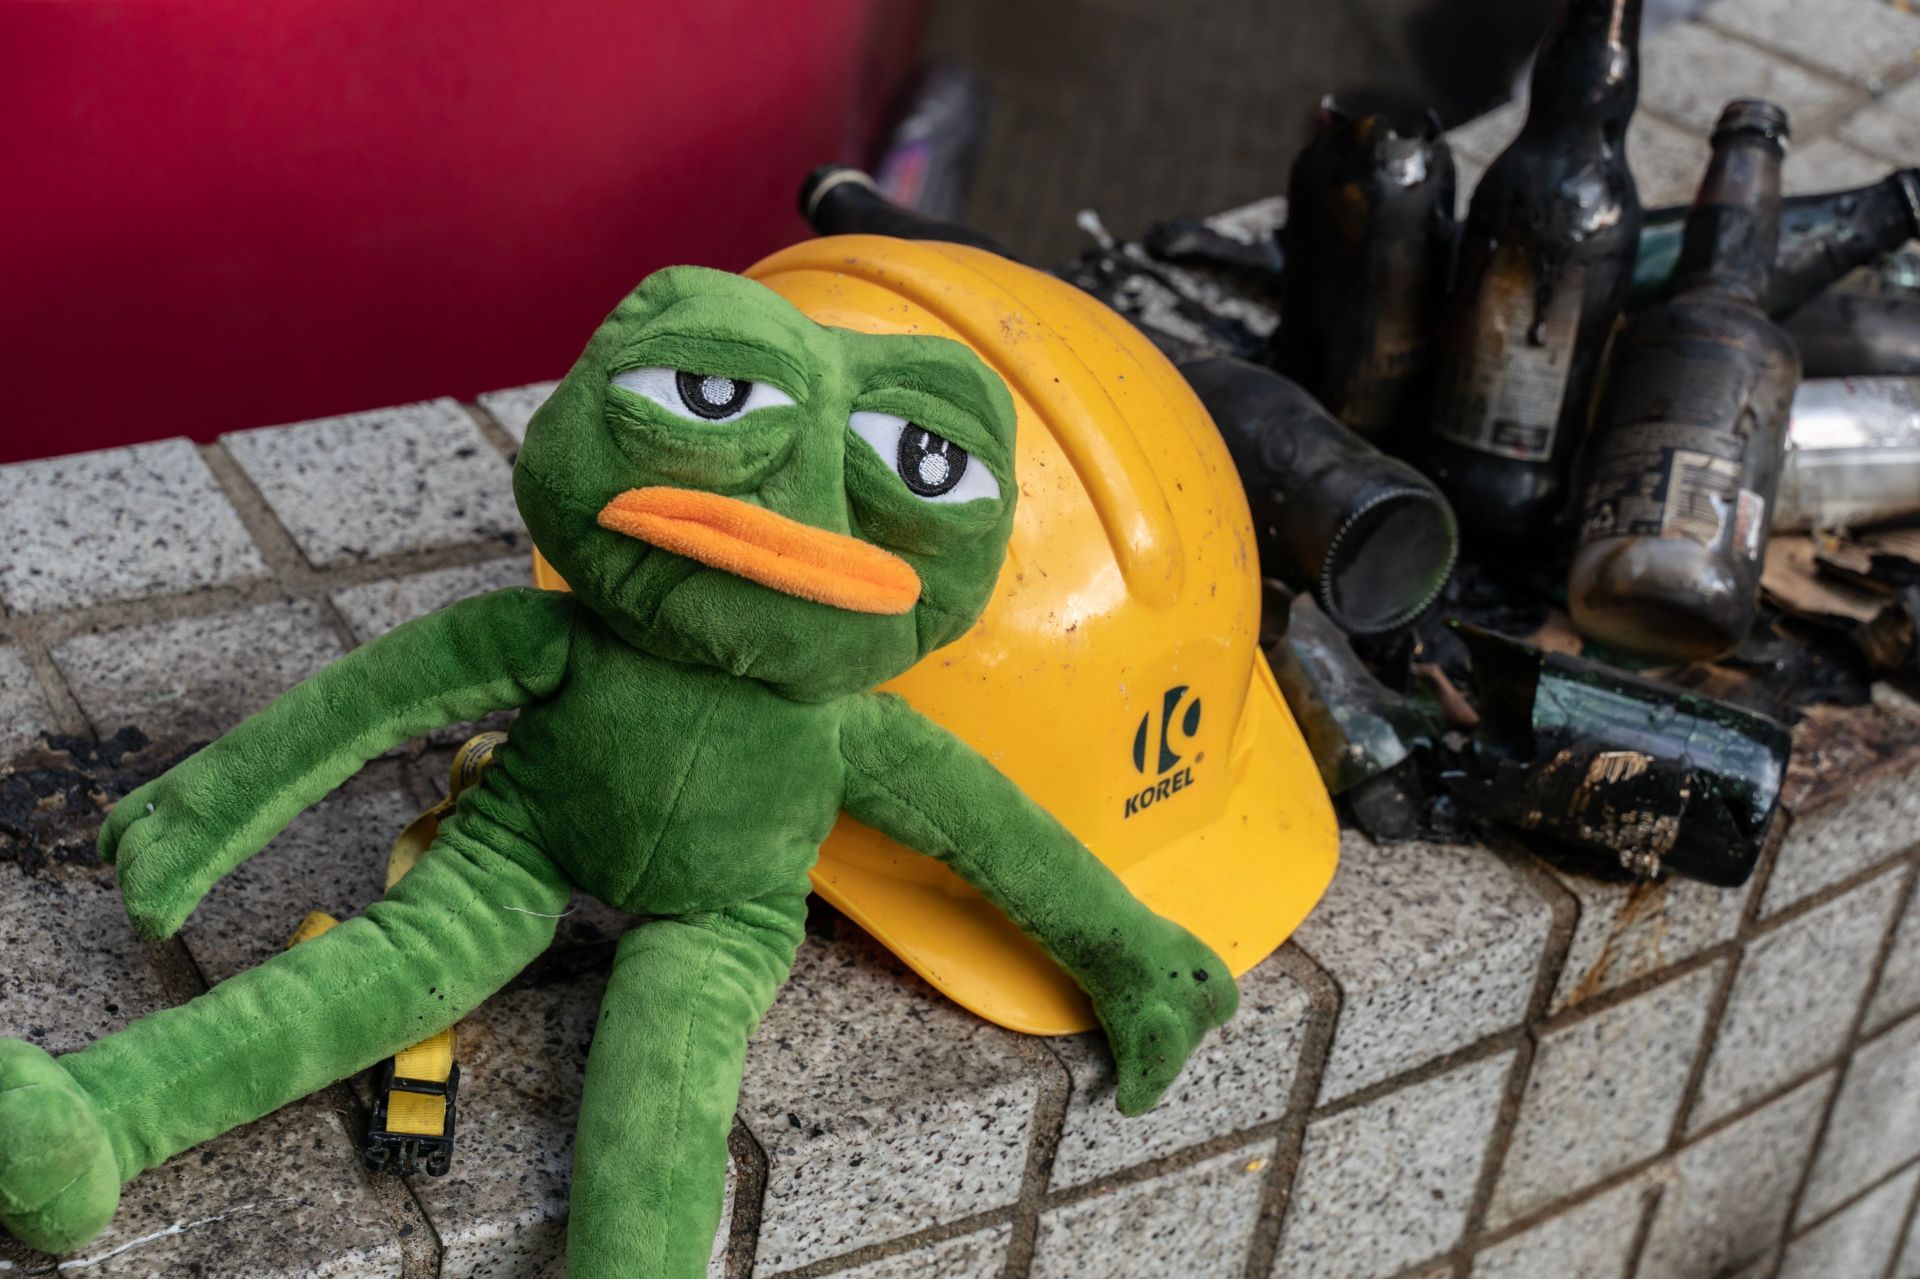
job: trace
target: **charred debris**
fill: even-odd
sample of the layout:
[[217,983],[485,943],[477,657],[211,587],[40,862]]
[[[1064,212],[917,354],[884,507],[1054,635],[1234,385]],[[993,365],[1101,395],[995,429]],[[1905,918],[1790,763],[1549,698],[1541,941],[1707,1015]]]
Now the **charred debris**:
[[[1055,272],[1130,318],[1178,364],[1218,425],[1246,489],[1270,600],[1263,621],[1268,657],[1325,780],[1350,819],[1384,842],[1499,828],[1558,863],[1635,879],[1674,873],[1725,887],[1745,882],[1762,851],[1791,765],[1790,725],[1868,700],[1875,682],[1920,683],[1920,249],[1920,168],[1855,189],[1782,198],[1780,175],[1793,127],[1782,107],[1756,98],[1729,101],[1709,135],[1713,151],[1690,206],[1643,210],[1624,145],[1636,102],[1642,0],[1566,0],[1535,59],[1524,127],[1471,191],[1462,190],[1438,120],[1358,113],[1324,100],[1309,141],[1274,197],[1220,216],[1166,220],[1125,241],[1083,212],[1092,248]],[[946,203],[903,200],[852,170],[811,177],[801,203],[814,228],[949,240],[1006,254]]]

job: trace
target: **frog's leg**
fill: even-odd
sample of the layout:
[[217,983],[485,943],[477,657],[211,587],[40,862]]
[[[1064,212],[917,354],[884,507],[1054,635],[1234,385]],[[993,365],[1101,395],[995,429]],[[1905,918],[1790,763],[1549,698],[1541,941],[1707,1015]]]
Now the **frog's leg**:
[[738,1101],[747,1041],[789,972],[804,930],[805,882],[791,892],[711,913],[646,923],[622,937],[589,1055],[576,1143],[568,1237],[569,1279],[697,1279],[705,1275],[723,1200],[727,1136]]
[[58,1060],[23,1042],[0,1039],[0,1224],[30,1244],[52,1251],[72,1249],[92,1237],[111,1217],[121,1184],[178,1152],[344,1078],[453,1023],[511,978],[549,944],[571,887],[543,853],[492,827],[478,840],[456,816],[412,872],[362,915],[232,978],[183,1005],[157,1012]]

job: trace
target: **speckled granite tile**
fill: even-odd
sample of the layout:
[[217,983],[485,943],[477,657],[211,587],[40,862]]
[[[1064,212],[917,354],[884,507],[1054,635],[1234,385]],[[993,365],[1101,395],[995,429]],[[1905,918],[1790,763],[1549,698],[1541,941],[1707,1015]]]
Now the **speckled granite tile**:
[[1856,147],[1874,154],[1892,164],[1904,165],[1913,164],[1914,121],[1920,118],[1920,80],[1910,80],[1901,87],[1849,116],[1835,131],[1838,137]]
[[347,621],[359,641],[366,642],[407,621],[429,614],[463,599],[509,587],[531,585],[531,565],[527,556],[514,556],[350,587],[333,593],[331,599]]
[[1765,1255],[1774,1245],[1784,1226],[1794,1186],[1805,1166],[1822,1109],[1835,1080],[1830,1071],[1677,1153],[1656,1175],[1665,1185],[1635,1279],[1692,1279],[1731,1272]]
[[1692,1132],[1754,1101],[1814,1067],[1841,1047],[1872,978],[1872,967],[1903,885],[1904,872],[1890,872],[1746,944],[1687,1126]]
[[1045,1041],[1068,1070],[1073,1085],[1052,1173],[1053,1188],[1075,1186],[1205,1141],[1278,1118],[1286,1109],[1311,1013],[1308,994],[1275,956],[1240,979],[1241,1005],[1234,1019],[1208,1036],[1161,1103],[1145,1116],[1126,1118],[1115,1108],[1112,1058],[1099,1032]]
[[1798,1220],[1810,1222],[1920,1153],[1920,1016],[1912,1017],[1856,1048],[1850,1061],[1802,1199]]
[[1920,18],[1881,0],[1822,0],[1817,12],[1817,25],[1808,20],[1816,15],[1800,0],[1719,0],[1701,13],[1701,21],[1866,87],[1876,87],[1884,77],[1920,58]]
[[1837,107],[1849,96],[1849,87],[1834,79],[1812,72],[1695,23],[1674,23],[1642,41],[1642,75],[1639,100],[1641,111],[1651,111],[1703,136],[1711,129],[1726,101],[1741,97],[1768,99],[1786,108],[1793,124],[1803,130]]
[[228,434],[220,441],[255,484],[310,563],[323,568],[396,553],[471,542],[522,543],[522,526],[512,501],[509,466],[456,401],[443,399],[315,421]]
[[155,1279],[160,1276],[192,1276],[196,1279],[371,1279],[398,1276],[402,1268],[396,1228],[372,1194],[337,1116],[318,1098],[294,1104],[180,1155],[129,1183],[109,1227],[83,1249],[62,1259],[61,1269],[109,1279]]
[[1473,157],[1485,163],[1490,162],[1506,149],[1517,136],[1525,122],[1528,104],[1522,99],[1517,99],[1492,110],[1454,129],[1447,134],[1447,140],[1457,159],[1463,156]]
[[[1877,707],[1854,707],[1842,721],[1837,715],[1825,721],[1838,727],[1823,731],[1811,717],[1794,727],[1795,755],[1782,801],[1789,821],[1761,900],[1761,915],[1765,919],[1831,885],[1911,848],[1920,829],[1920,749],[1899,749],[1898,743],[1920,737],[1901,716]],[[1815,740],[1828,750],[1813,759],[1801,759],[1801,742]]]
[[442,1273],[469,1279],[519,1279],[562,1274],[572,1150],[585,1062],[605,980],[598,974],[563,983],[496,994],[457,1026],[455,1055],[461,1070],[457,1139],[451,1172],[444,1177],[414,1176],[409,1185],[444,1247]]
[[215,885],[189,919],[181,934],[192,957],[210,983],[222,981],[279,953],[294,930],[309,911],[322,910],[342,920],[356,915],[383,894],[387,855],[395,837],[416,814],[420,806],[399,790],[357,779],[296,818],[273,842]]
[[[1627,155],[1644,206],[1689,202],[1704,170],[1710,150],[1704,136],[1639,113],[1628,126]],[[1447,135],[1456,155],[1460,214],[1464,217],[1472,191],[1486,168],[1516,136],[1525,120],[1526,103],[1516,100],[1456,129]]]
[[1648,208],[1691,203],[1710,158],[1711,147],[1704,133],[1671,124],[1643,112],[1636,114],[1628,126],[1627,156],[1643,206]]
[[1850,1276],[1879,1277],[1892,1260],[1915,1188],[1920,1181],[1920,1170],[1911,1170],[1891,1179],[1839,1213],[1789,1243],[1775,1279],[1843,1279]]
[[1477,1254],[1469,1279],[1624,1279],[1640,1220],[1651,1196],[1652,1185],[1642,1178],[1617,1186]]
[[57,730],[55,716],[34,672],[16,647],[0,644],[0,764],[16,752],[43,743],[45,734]]
[[491,418],[517,441],[523,441],[531,418],[558,385],[557,379],[479,394],[477,403]]
[[1710,1004],[1726,967],[1719,962],[1652,989],[1593,1016],[1541,1035],[1488,1219],[1493,1226],[1504,1225],[1574,1193],[1635,1162],[1655,1156],[1665,1147],[1701,1042]]
[[[1783,169],[1783,194],[1794,195],[1859,187],[1878,181],[1887,175],[1889,167],[1886,162],[1850,146],[1834,137],[1826,136],[1792,148]],[[1888,7],[1875,0],[1867,0],[1874,7]]]
[[1075,1203],[1049,1209],[1041,1215],[1031,1274],[1034,1279],[1077,1279],[1098,1274],[1103,1279],[1163,1279],[1168,1275],[1237,1276],[1243,1271],[1273,1151],[1271,1141],[1250,1145],[1195,1165]]
[[169,1003],[161,977],[161,949],[139,941],[128,922],[111,869],[103,864],[49,864],[28,875],[19,865],[0,858],[0,1007],[0,1036],[26,1039],[53,1053],[76,1051],[101,1036]]
[[1920,891],[1911,896],[1899,921],[1864,1023],[1864,1031],[1873,1032],[1920,1007]]
[[767,1157],[767,1181],[754,1274],[768,1275],[1011,1204],[1020,1188],[1042,1076],[1018,1049],[1018,1039],[947,1002],[851,925],[841,922],[834,937],[811,936],[801,950],[792,976],[750,1045],[740,1114]]
[[1735,935],[1749,892],[1745,889],[1728,890],[1677,877],[1628,885],[1549,867],[1548,871],[1575,897],[1579,907],[1568,950],[1549,1008],[1554,1013],[1663,969]]
[[1470,203],[1472,193],[1477,187],[1491,161],[1472,155],[1455,153],[1456,185],[1456,217],[1464,220]]
[[198,588],[255,579],[267,573],[266,566],[222,490],[190,440],[173,440],[0,466],[0,604],[11,613],[34,613],[184,592]]
[[345,652],[317,606],[306,601],[286,600],[249,609],[73,636],[53,648],[53,657],[89,721],[104,734],[132,724],[157,742],[209,741]]
[[1460,1239],[1514,1054],[1509,1052],[1465,1065],[1309,1125],[1284,1224],[1273,1279],[1383,1279],[1447,1250]]
[[1011,1229],[1005,1224],[835,1272],[833,1279],[998,1279],[1003,1270]]
[[1905,1243],[1890,1279],[1920,1279],[1920,1216],[1916,1216],[1909,1224]]
[[1760,913],[1764,919],[1834,883],[1910,849],[1920,836],[1920,723],[1882,706],[1817,708],[1793,728],[1794,752],[1781,799],[1788,823],[1766,885]]
[[1409,842],[1381,849],[1356,832],[1342,831],[1341,865],[1323,901],[1296,932],[1293,941],[1338,982],[1343,998],[1322,1085],[1321,1101],[1333,1100],[1520,1023],[1539,972],[1551,922],[1551,910],[1518,873],[1482,848]]

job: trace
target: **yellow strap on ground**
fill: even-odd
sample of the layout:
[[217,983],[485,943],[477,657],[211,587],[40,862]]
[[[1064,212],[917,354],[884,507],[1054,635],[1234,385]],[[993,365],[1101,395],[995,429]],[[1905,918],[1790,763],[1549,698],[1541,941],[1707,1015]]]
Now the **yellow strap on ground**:
[[337,925],[340,921],[325,912],[313,911],[305,916],[289,938],[286,944],[287,948],[319,936]]
[[[388,1094],[387,1131],[438,1137],[445,1129],[446,1099],[442,1096],[410,1092],[396,1088]],[[396,1077],[443,1083],[449,1078],[453,1066],[455,1036],[453,1028],[449,1028],[395,1055],[394,1068]]]
[[409,823],[392,845],[387,866],[386,886],[389,890],[411,869],[430,846],[437,835],[439,822],[453,812],[460,794],[473,784],[490,761],[495,748],[506,741],[506,733],[491,731],[476,735],[463,744],[454,757],[450,771],[448,796]]

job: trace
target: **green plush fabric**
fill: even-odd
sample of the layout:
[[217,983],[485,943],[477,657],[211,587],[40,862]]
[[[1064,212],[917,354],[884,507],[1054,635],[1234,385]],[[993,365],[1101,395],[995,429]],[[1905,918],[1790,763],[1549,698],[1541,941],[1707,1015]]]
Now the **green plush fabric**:
[[[840,808],[948,863],[1043,945],[1090,993],[1116,1052],[1123,1111],[1146,1110],[1237,999],[1230,974],[1201,941],[1146,909],[1073,837],[974,752],[895,699],[866,692],[971,626],[993,589],[1013,519],[1013,411],[1006,387],[965,348],[936,337],[867,335],[817,326],[763,286],[723,273],[677,267],[652,276],[612,314],[531,427],[515,472],[516,500],[540,547],[574,588],[570,596],[515,589],[467,600],[387,634],[301,684],[211,746],[119,802],[100,835],[138,930],[169,936],[212,884],[365,762],[407,737],[499,708],[522,708],[508,739],[414,870],[362,916],[63,1059],[0,1039],[0,1224],[40,1248],[74,1248],[108,1220],[121,1182],[186,1148],[372,1064],[456,1021],[541,952],[573,888],[650,919],[623,937],[587,1065],[576,1149],[568,1267],[575,1279],[701,1276],[718,1222],[727,1144],[748,1039],[789,970],[800,939],[809,870]],[[617,496],[663,486],[720,494],[800,522],[824,565],[856,538],[910,564],[921,592],[906,612],[860,612],[816,602],[600,526],[599,515]]]

